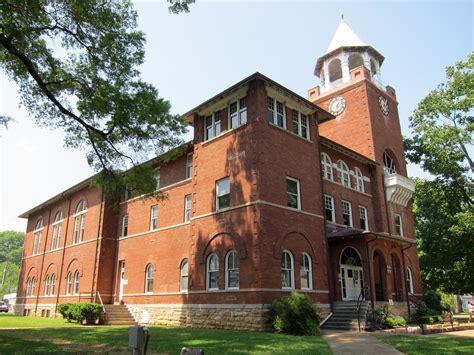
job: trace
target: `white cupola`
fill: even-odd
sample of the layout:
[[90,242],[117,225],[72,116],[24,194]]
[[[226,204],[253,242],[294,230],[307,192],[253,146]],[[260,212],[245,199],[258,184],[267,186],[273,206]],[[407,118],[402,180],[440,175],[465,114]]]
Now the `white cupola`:
[[372,81],[384,90],[385,89],[381,82],[380,68],[383,62],[384,58],[377,50],[363,42],[359,37],[344,20],[342,15],[340,24],[325,54],[317,60],[314,74],[320,78],[320,90],[321,94],[331,90],[352,81],[351,71],[361,66],[366,68]]

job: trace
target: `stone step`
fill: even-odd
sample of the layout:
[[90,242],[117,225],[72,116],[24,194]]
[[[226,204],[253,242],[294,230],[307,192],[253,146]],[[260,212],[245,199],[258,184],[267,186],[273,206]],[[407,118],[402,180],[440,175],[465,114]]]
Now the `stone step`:
[[136,325],[137,323],[125,305],[104,305],[105,311],[105,324],[114,325]]

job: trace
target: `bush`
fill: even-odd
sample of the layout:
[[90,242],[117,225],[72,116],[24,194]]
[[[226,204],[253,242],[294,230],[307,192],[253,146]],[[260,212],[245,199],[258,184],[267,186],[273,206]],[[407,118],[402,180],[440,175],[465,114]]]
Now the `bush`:
[[406,320],[401,317],[386,317],[384,321],[384,326],[388,328],[393,328],[399,326],[405,326],[406,324]]
[[286,296],[272,302],[270,309],[270,315],[275,332],[280,333],[286,333],[296,335],[315,335],[319,334],[319,323],[320,319],[317,307],[310,297],[300,293],[292,292],[291,296]]
[[441,311],[442,307],[441,306],[441,295],[436,292],[437,291],[431,290],[426,290],[423,295],[423,302],[424,300],[426,306],[431,309],[438,315]]
[[66,303],[58,305],[58,311],[68,322],[75,321],[82,324],[85,320],[87,324],[91,324],[95,323],[98,319],[102,310],[102,306],[98,304],[90,303]]

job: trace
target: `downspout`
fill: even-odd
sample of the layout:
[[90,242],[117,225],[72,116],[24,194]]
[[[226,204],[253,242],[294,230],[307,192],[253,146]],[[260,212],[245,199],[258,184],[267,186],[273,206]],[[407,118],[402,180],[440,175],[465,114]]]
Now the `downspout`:
[[98,285],[97,284],[96,282],[97,270],[97,266],[98,254],[100,251],[100,247],[99,240],[101,240],[101,235],[102,219],[103,215],[104,199],[104,193],[102,189],[101,198],[101,204],[99,216],[99,220],[97,234],[96,244],[96,248],[94,264],[92,281],[91,292],[91,302],[95,302],[95,300],[97,296],[97,290],[98,286],[96,286],[95,294],[94,292],[94,284]]
[[372,276],[371,269],[372,261],[370,257],[369,250],[369,243],[371,243],[377,240],[379,236],[375,235],[375,238],[370,240],[366,242],[366,248],[367,256],[369,260],[368,261],[369,280],[370,290],[371,305],[371,309],[374,310],[375,306],[374,296],[375,288],[375,286],[373,291],[372,288]]
[[48,238],[50,223],[51,212],[51,208],[47,211],[49,211],[48,218],[48,224],[47,224],[45,240],[41,264],[40,273],[38,279],[38,290],[36,299],[35,310],[35,316],[37,311],[38,305],[40,292],[39,292],[41,287],[42,281],[42,276],[44,264],[44,262],[46,250]]
[[68,212],[67,217],[65,229],[65,234],[64,238],[63,251],[61,260],[60,271],[58,281],[58,288],[56,301],[55,312],[56,314],[59,301],[61,286],[64,264],[65,252],[67,240],[68,231],[68,227],[70,218],[71,198],[69,198]]

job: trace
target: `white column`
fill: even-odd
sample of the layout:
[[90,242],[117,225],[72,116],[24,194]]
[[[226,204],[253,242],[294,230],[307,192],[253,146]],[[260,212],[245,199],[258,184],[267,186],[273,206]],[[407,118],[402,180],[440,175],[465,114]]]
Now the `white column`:
[[324,75],[324,80],[322,93],[330,89],[329,69],[329,63],[326,59],[323,64],[323,68],[322,71]]
[[350,70],[349,72],[348,54],[344,52],[341,57],[340,59],[341,61],[341,65],[342,73],[343,83],[346,83],[351,81]]
[[372,71],[371,70],[371,64],[370,59],[371,59],[368,53],[366,52],[364,52],[362,56],[363,57],[364,65],[365,66],[367,70],[371,72],[371,75],[373,75]]

